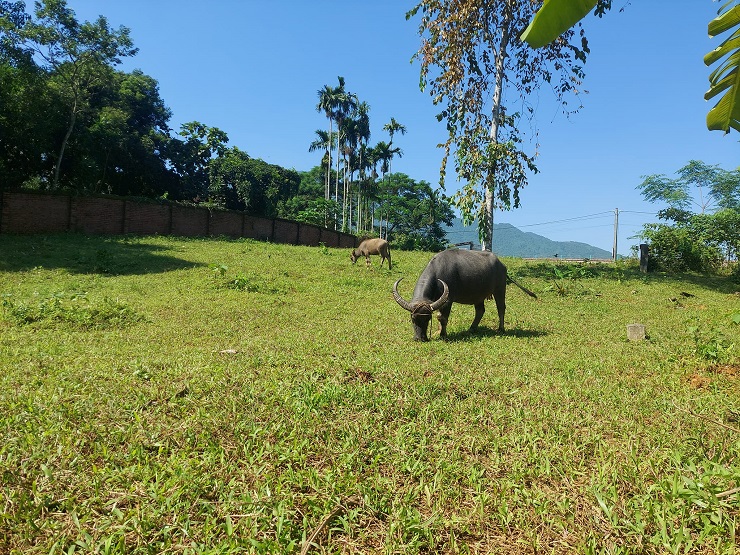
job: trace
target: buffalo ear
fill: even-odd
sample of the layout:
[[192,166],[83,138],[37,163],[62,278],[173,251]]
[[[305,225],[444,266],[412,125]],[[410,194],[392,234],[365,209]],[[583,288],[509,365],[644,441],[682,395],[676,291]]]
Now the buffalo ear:
[[412,310],[411,304],[402,297],[398,292],[398,285],[403,278],[399,278],[394,284],[393,289],[393,294],[394,298],[399,305],[407,311],[411,312]]

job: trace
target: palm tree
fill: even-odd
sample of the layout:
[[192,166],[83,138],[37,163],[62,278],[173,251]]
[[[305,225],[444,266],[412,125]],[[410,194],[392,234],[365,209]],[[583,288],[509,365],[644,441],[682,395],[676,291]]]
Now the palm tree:
[[[313,152],[317,150],[324,150],[324,155],[321,162],[321,167],[325,169],[325,200],[329,200],[329,188],[331,168],[331,150],[333,143],[333,138],[331,134],[323,130],[316,130],[316,139],[309,145],[309,152]],[[325,227],[328,223],[328,214],[325,214]]]
[[[375,146],[374,155],[375,153],[375,159],[380,166],[382,176],[381,180],[383,184],[383,188],[387,190],[386,177],[390,170],[391,166],[391,161],[395,153],[400,154],[400,148],[393,149],[390,144],[382,141]],[[383,237],[383,222],[382,205],[379,224],[380,228],[380,236]],[[387,238],[387,224],[386,226],[386,240]]]
[[384,125],[383,129],[388,132],[390,136],[390,140],[389,145],[390,143],[392,146],[394,134],[397,132],[401,132],[401,135],[405,135],[406,131],[406,127],[396,121],[392,116],[390,122]]
[[367,167],[366,156],[367,146],[371,135],[370,130],[369,112],[370,106],[364,101],[358,103],[355,114],[356,124],[355,128],[359,142],[357,168],[360,173],[358,185],[358,227],[361,223],[360,211],[362,203],[362,187],[365,177],[365,170]]
[[[317,92],[319,99],[316,110],[320,112],[323,111],[329,122],[329,130],[327,136],[330,139],[333,135],[333,112],[336,99],[335,89],[328,85],[326,85]],[[327,170],[325,185],[325,199],[329,201],[330,193],[330,172]],[[329,150],[329,168],[331,168],[331,154]]]
[[357,104],[356,95],[346,92],[344,88],[344,79],[340,77],[340,90],[338,93],[337,100],[334,111],[334,117],[337,124],[338,133],[337,142],[337,172],[335,180],[335,197],[338,203],[339,167],[340,150],[346,150],[347,134],[348,129],[344,122],[355,109]]

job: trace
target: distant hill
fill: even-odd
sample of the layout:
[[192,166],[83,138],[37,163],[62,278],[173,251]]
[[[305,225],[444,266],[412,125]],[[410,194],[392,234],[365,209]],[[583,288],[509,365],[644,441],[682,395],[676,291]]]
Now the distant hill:
[[[501,256],[528,258],[553,258],[556,254],[558,258],[591,259],[610,259],[613,253],[585,243],[572,241],[554,241],[538,234],[522,231],[510,224],[494,224],[493,243],[493,251]],[[481,249],[476,224],[469,226],[464,226],[461,219],[456,218],[452,227],[446,228],[447,238],[450,243],[459,243],[473,241],[475,249]]]

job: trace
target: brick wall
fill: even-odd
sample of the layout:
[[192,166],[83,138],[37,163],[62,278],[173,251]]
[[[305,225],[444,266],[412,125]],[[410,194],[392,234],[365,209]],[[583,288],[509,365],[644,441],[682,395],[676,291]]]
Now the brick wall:
[[41,233],[77,232],[108,235],[123,234],[197,236],[215,236],[244,237],[281,243],[317,246],[322,243],[330,247],[352,248],[357,245],[357,238],[353,235],[282,219],[275,220],[248,215],[241,212],[182,206],[172,203],[138,201],[109,196],[81,197],[31,192],[0,191],[0,233],[32,234]]

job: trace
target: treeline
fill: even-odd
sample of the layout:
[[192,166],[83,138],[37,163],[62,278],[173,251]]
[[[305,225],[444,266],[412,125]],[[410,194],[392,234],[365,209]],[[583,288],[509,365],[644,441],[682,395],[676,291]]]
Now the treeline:
[[[442,225],[452,223],[453,213],[445,198],[426,182],[390,172],[391,157],[401,155],[400,149],[392,146],[392,137],[400,128],[387,125],[391,140],[369,148],[369,106],[344,90],[344,82],[335,96],[319,96],[320,109],[337,125],[306,148],[323,151],[317,167],[303,173],[253,158],[236,146],[228,147],[228,133],[195,120],[174,131],[169,125],[172,114],[160,95],[157,80],[137,70],[128,73],[117,69],[123,58],[137,54],[127,27],[112,28],[103,15],[93,22],[79,22],[64,0],[41,0],[30,15],[24,2],[0,0],[0,176],[4,187],[155,198],[241,210],[256,215],[291,219],[351,232],[386,236],[400,247],[437,250],[446,246]],[[358,131],[357,119],[367,130]]]

